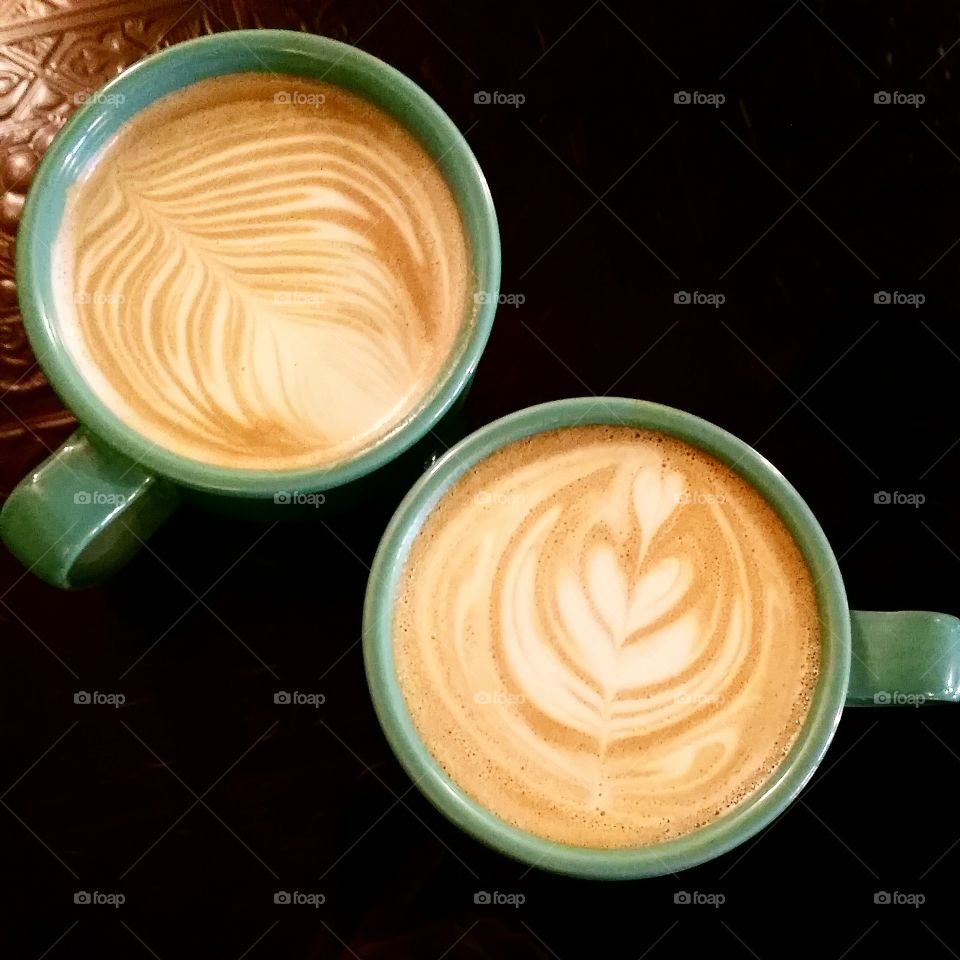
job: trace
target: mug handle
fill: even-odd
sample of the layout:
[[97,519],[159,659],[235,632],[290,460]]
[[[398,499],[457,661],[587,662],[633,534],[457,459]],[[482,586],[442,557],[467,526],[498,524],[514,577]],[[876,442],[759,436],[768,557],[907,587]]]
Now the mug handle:
[[933,701],[960,702],[960,620],[950,615],[921,611],[875,612],[851,611],[852,641],[851,673],[846,702],[848,706],[920,705]]
[[10,550],[33,573],[54,586],[69,589],[89,586],[109,576],[124,564],[175,509],[180,498],[176,487],[108,447],[98,445],[81,427],[13,490],[0,512],[0,536]]

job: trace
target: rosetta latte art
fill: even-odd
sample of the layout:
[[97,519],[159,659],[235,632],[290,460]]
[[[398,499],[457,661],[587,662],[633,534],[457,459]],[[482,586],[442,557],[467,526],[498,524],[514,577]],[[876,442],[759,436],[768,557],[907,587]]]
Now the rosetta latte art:
[[281,468],[331,464],[371,445],[411,414],[441,374],[466,317],[467,250],[459,214],[449,188],[427,153],[385,113],[337,88],[283,77],[246,74],[204,81],[150,106],[121,131],[73,193],[60,241],[62,315],[76,317],[65,333],[90,380],[112,410],[155,442],[195,459],[223,466]]
[[481,463],[444,495],[414,542],[399,589],[395,617],[395,664],[408,707],[421,737],[451,778],[476,800],[508,822],[549,839],[582,846],[617,847],[650,844],[700,828],[746,798],[769,777],[794,741],[808,710],[819,667],[818,615],[810,576],[795,543],[771,508],[742,479],[707,455],[677,440],[653,433],[600,426],[564,429],[513,444]]

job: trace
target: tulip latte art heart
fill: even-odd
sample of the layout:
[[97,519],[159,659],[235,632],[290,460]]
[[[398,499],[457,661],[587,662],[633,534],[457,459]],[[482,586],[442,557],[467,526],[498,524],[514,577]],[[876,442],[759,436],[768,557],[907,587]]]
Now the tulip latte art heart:
[[415,413],[451,358],[460,331],[473,313],[467,306],[468,254],[460,216],[450,190],[430,156],[398,123],[374,106],[334,86],[266,74],[240,74],[203,81],[153,103],[122,128],[72,192],[57,244],[59,314],[70,319],[63,334],[83,373],[112,411],[154,442],[190,458],[221,466],[276,469],[330,465],[369,447]]
[[394,655],[398,679],[415,726],[431,753],[463,791],[511,824],[549,839],[580,846],[617,847],[651,844],[694,831],[741,802],[767,781],[791,747],[806,717],[819,670],[819,626],[813,583],[799,550],[772,508],[740,477],[705,453],[665,435],[619,427],[583,426],[541,434],[506,447],[472,469],[442,497],[411,546],[398,591],[394,622]]

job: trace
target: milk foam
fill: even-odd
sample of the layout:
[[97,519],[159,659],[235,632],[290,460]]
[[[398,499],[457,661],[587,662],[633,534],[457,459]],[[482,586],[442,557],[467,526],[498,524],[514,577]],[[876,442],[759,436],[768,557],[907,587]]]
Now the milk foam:
[[473,313],[467,306],[468,255],[462,224],[449,188],[429,156],[398,124],[378,109],[338,88],[285,77],[245,74],[206,80],[149,107],[123,129],[72,194],[57,246],[58,308],[68,346],[96,391],[122,419],[158,443],[194,459],[225,466],[282,468],[335,463],[373,444],[414,412],[449,360],[460,329]]
[[546,838],[582,846],[615,847],[649,844],[696,830],[748,796],[767,779],[792,744],[806,715],[819,668],[818,614],[811,579],[796,544],[768,504],[740,478],[712,458],[670,437],[618,427],[576,427],[545,434],[511,445],[474,468],[442,498],[411,547],[398,595],[394,624],[394,657],[408,709],[425,744],[456,783],[483,805],[511,823]]

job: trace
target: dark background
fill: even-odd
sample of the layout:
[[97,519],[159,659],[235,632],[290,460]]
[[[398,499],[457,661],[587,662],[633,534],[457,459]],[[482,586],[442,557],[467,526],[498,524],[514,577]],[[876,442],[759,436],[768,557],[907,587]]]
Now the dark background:
[[[952,4],[778,2],[769,4],[475,3],[386,2],[297,4],[272,3],[0,4],[6,70],[34,82],[64,42],[91,87],[148,50],[204,32],[254,24],[298,27],[348,40],[387,60],[422,84],[463,130],[488,177],[501,220],[504,294],[522,295],[522,306],[502,306],[464,413],[470,429],[531,403],[591,393],[641,397],[691,410],[753,443],[801,490],[839,555],[853,607],[958,610],[960,433],[957,423],[960,119],[954,74],[960,67],[960,15]],[[57,593],[0,555],[0,835],[7,956],[244,957],[647,957],[710,952],[763,959],[802,952],[833,958],[901,954],[956,958],[960,943],[953,916],[960,851],[958,714],[950,708],[847,711],[826,760],[796,804],[753,842],[683,876],[611,885],[531,872],[462,836],[426,803],[393,760],[368,702],[359,644],[362,594],[377,539],[403,490],[355,514],[307,527],[245,525],[184,509],[110,585],[80,594]],[[15,368],[0,399],[3,476],[7,489],[70,430],[16,338],[15,306],[6,305],[3,347]],[[12,228],[31,162],[7,168],[5,223]],[[324,693],[322,709],[273,705],[276,689]],[[75,690],[124,693],[122,709],[73,705]],[[23,114],[2,103],[9,156],[23,147]],[[275,890],[324,893],[323,907],[273,905]],[[123,907],[73,905],[76,890],[125,894]],[[478,890],[524,894],[520,908],[475,905]],[[678,890],[724,894],[722,907],[674,905]],[[879,890],[924,894],[923,907],[874,905]],[[874,504],[878,490],[924,494],[921,508]],[[675,91],[724,94],[722,107],[674,104]],[[677,291],[724,294],[721,307],[674,304]],[[921,307],[874,304],[876,291],[924,295]],[[878,90],[925,96],[921,106],[874,104]],[[477,91],[524,95],[522,106],[474,103]]]

